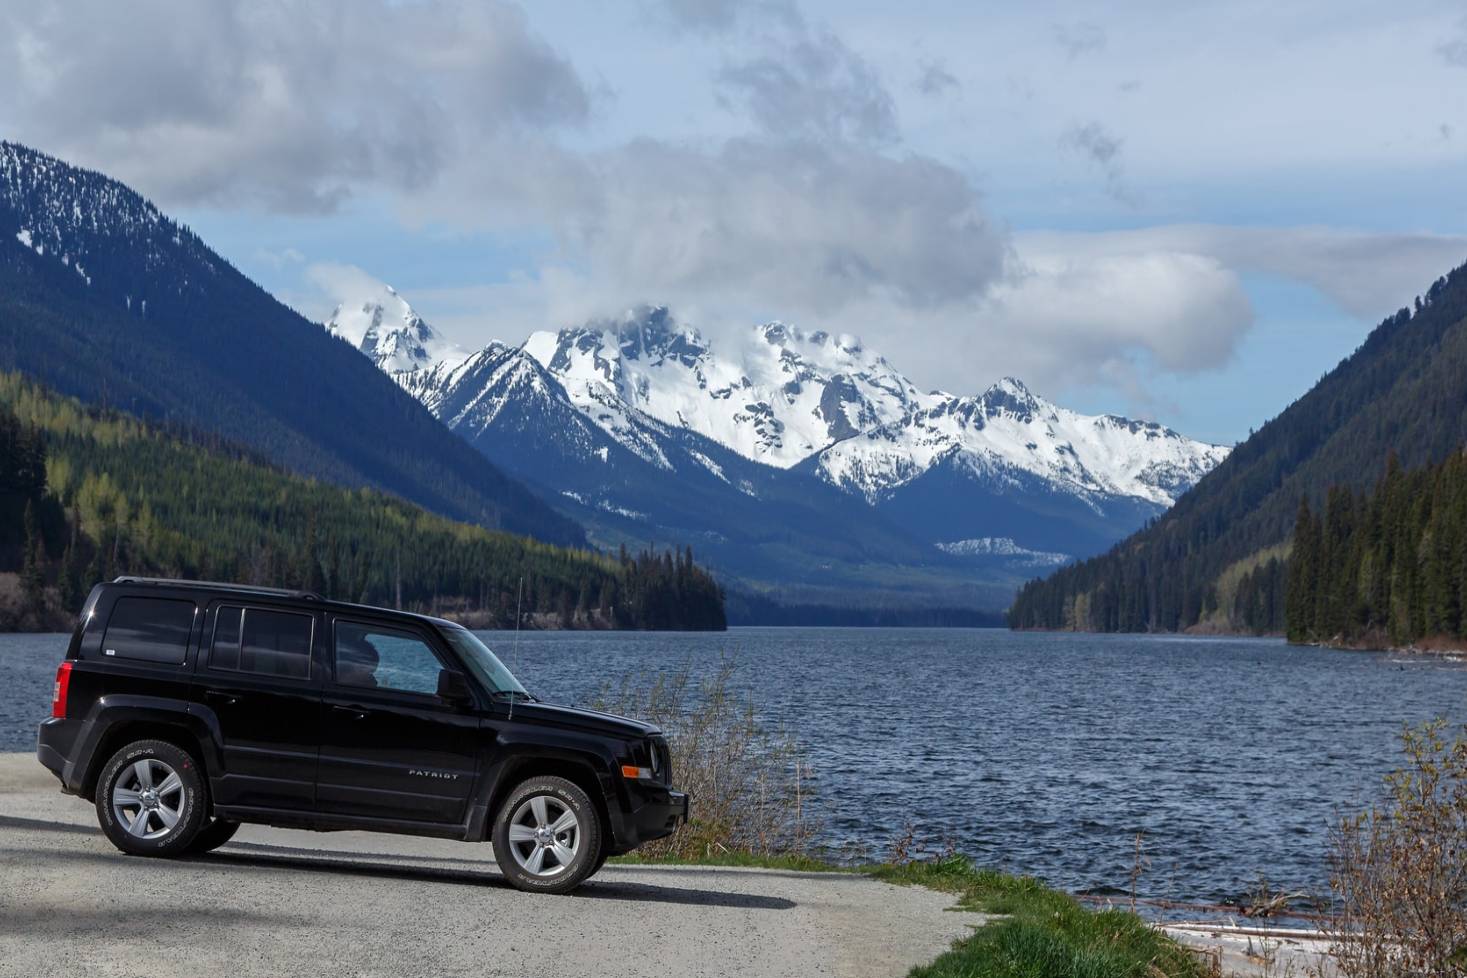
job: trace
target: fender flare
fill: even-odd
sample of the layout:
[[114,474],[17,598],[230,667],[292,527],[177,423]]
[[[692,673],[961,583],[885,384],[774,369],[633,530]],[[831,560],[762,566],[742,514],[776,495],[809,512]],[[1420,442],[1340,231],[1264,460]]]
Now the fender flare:
[[560,743],[547,743],[543,729],[531,740],[521,740],[513,736],[497,738],[497,743],[490,753],[493,759],[482,771],[477,789],[471,800],[465,828],[465,839],[487,842],[491,836],[495,801],[516,783],[515,772],[527,766],[546,762],[578,768],[601,790],[593,793],[592,801],[600,807],[614,832],[621,823],[621,808],[612,774],[615,759],[605,746],[570,736],[554,737]]
[[68,790],[86,797],[91,797],[91,788],[107,758],[99,755],[99,749],[121,724],[144,723],[176,728],[191,737],[199,749],[207,778],[217,778],[223,771],[219,721],[212,710],[184,700],[133,694],[110,694],[97,698],[83,719],[77,745],[62,771],[62,779]]

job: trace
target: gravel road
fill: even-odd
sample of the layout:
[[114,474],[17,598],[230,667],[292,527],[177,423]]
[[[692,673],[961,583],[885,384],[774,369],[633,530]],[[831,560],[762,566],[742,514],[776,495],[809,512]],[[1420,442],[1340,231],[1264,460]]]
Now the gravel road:
[[973,914],[945,912],[952,900],[944,895],[853,875],[693,867],[607,867],[572,897],[520,894],[501,881],[488,846],[367,833],[313,833],[248,826],[217,853],[171,861],[123,856],[100,834],[91,804],[59,793],[56,782],[29,754],[0,754],[0,975],[173,976],[429,976],[433,975],[578,976],[896,976],[932,959],[979,920]]

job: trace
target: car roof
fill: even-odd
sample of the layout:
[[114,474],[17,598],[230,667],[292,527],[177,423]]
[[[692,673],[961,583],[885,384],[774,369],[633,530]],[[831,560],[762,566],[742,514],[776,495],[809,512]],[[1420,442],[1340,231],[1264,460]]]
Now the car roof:
[[440,627],[463,627],[444,618],[414,612],[330,599],[309,590],[274,588],[225,582],[129,576],[120,576],[102,586],[110,588],[134,588],[192,592],[222,597],[232,597],[244,600],[264,598],[294,602],[326,610],[363,612],[433,624]]

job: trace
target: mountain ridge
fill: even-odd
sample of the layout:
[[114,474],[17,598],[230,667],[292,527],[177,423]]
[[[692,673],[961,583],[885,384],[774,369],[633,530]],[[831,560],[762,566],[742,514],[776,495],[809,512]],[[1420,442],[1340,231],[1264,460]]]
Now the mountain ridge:
[[[1123,540],[1106,553],[1030,583],[1017,596],[1010,618],[1015,627],[1080,629],[1106,631],[1244,630],[1277,633],[1283,630],[1283,601],[1265,601],[1261,590],[1277,590],[1279,576],[1266,573],[1268,559],[1285,560],[1301,500],[1307,499],[1317,512],[1332,486],[1363,490],[1380,477],[1392,452],[1407,469],[1442,461],[1467,442],[1467,265],[1437,279],[1414,304],[1383,320],[1349,356],[1239,446],[1152,525]],[[1267,616],[1245,611],[1261,604],[1273,609]]]
[[566,544],[584,544],[584,531],[444,429],[430,413],[351,348],[284,306],[142,196],[116,181],[15,143],[0,142],[0,369],[19,369],[65,394],[165,421],[183,423],[249,446],[287,469],[350,486],[373,485],[450,516]]

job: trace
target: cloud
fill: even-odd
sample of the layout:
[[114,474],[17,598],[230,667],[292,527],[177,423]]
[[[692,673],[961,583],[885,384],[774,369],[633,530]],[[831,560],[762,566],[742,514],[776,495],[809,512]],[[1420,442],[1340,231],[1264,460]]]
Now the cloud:
[[1061,144],[1079,153],[1101,170],[1105,177],[1107,192],[1118,201],[1134,206],[1137,202],[1136,196],[1126,187],[1121,159],[1122,140],[1098,122],[1093,121],[1086,123],[1073,125],[1061,135]]
[[1269,275],[1311,286],[1349,315],[1372,324],[1408,304],[1445,270],[1467,261],[1467,235],[1361,231],[1322,227],[1244,227],[1220,225],[1169,225],[1131,230],[1087,233],[1035,232],[1020,235],[1015,247],[1021,252],[1062,253],[1091,260],[1106,256],[1131,256],[1161,251],[1209,256],[1236,272]]
[[325,261],[309,263],[305,270],[306,279],[319,290],[334,305],[342,302],[358,300],[382,292],[387,285],[382,280],[357,266],[345,263]]
[[305,254],[295,248],[288,246],[278,250],[261,247],[256,249],[254,253],[255,259],[277,270],[290,266],[300,264],[305,261]]
[[741,103],[761,131],[779,139],[792,137],[877,143],[894,143],[899,136],[894,101],[872,65],[850,49],[833,33],[801,29],[788,39],[777,42],[757,57],[725,66],[716,77],[724,101]]
[[1442,42],[1436,48],[1437,55],[1449,65],[1456,67],[1467,67],[1467,19],[1463,19],[1459,24],[1457,36]]
[[747,23],[771,23],[778,26],[793,27],[803,24],[803,18],[793,0],[662,0],[651,5],[655,15],[675,31],[711,35],[726,34]]
[[409,191],[430,184],[449,160],[486,135],[582,124],[589,116],[591,97],[571,65],[531,33],[522,9],[504,2],[331,0],[305,5],[286,3],[124,4],[88,0],[64,6],[13,3],[0,12],[0,88],[6,91],[5,121],[15,136],[134,182],[174,204],[258,204],[284,211],[328,211],[366,185]]
[[1165,250],[1112,254],[1074,253],[1037,247],[1020,252],[1016,274],[984,303],[981,314],[984,331],[1010,336],[1021,333],[1032,348],[1033,371],[1066,384],[1098,380],[1144,355],[1165,371],[1190,373],[1224,365],[1255,318],[1238,273],[1212,256]]
[[1052,24],[1051,32],[1055,41],[1064,51],[1068,59],[1072,61],[1084,55],[1101,51],[1105,48],[1107,38],[1104,30],[1098,25],[1088,22],[1078,22],[1070,24]]
[[770,307],[829,314],[876,295],[918,308],[979,296],[1002,275],[1006,236],[987,219],[973,185],[953,168],[916,154],[895,158],[858,146],[805,141],[734,140],[712,155],[652,141],[638,142],[602,160],[604,195],[579,240],[592,268],[614,280],[638,282],[654,296],[664,292],[756,296]]
[[950,89],[961,89],[961,82],[939,61],[931,61],[921,64],[915,86],[917,91],[926,96],[940,96]]

